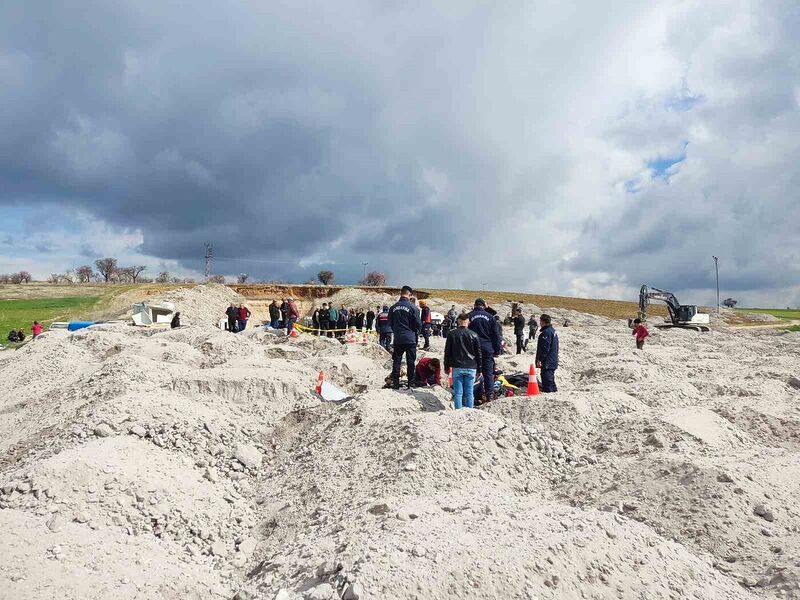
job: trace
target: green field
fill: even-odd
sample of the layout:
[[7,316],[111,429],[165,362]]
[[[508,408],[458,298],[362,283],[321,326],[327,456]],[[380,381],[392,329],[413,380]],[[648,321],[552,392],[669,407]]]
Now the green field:
[[800,319],[800,309],[779,309],[757,308],[736,308],[737,311],[748,313],[754,313],[769,314],[779,318],[794,320],[795,319]]
[[15,345],[6,341],[8,333],[11,329],[23,329],[29,339],[31,335],[31,326],[34,320],[40,321],[46,329],[48,325],[54,321],[64,321],[82,317],[90,314],[97,305],[100,298],[96,296],[77,296],[75,297],[35,298],[22,300],[18,299],[8,299],[0,300],[0,342],[4,345]]

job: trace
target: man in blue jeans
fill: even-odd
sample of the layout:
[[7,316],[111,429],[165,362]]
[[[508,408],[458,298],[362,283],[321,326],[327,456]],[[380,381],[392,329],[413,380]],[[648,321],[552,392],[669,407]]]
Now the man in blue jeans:
[[558,336],[551,324],[552,320],[550,316],[543,313],[540,317],[540,331],[537,346],[536,359],[536,365],[540,370],[542,383],[541,390],[544,393],[556,392],[557,388],[555,380],[555,371],[558,367],[559,343]]
[[476,377],[478,365],[481,365],[482,355],[481,344],[477,334],[468,328],[470,322],[468,314],[462,314],[457,319],[458,327],[450,331],[446,340],[444,360],[444,367],[446,372],[452,369],[454,404],[455,408],[459,409],[463,407],[474,408],[474,395],[473,388]]
[[389,310],[389,322],[394,336],[393,353],[393,366],[391,376],[391,383],[386,386],[398,390],[400,386],[399,381],[403,354],[406,358],[409,389],[416,385],[415,376],[416,351],[417,337],[422,326],[419,309],[410,300],[413,290],[408,286],[403,286],[400,299]]

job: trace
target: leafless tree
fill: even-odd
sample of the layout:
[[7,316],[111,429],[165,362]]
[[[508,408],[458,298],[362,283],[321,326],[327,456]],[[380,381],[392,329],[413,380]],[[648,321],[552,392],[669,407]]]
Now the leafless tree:
[[77,276],[80,283],[86,283],[90,282],[94,274],[92,267],[88,265],[84,265],[77,268],[76,271]]
[[725,307],[730,308],[734,308],[738,303],[738,301],[732,298],[726,298],[722,303]]
[[333,283],[335,276],[333,271],[327,270],[323,270],[318,273],[317,277],[323,285],[330,285]]
[[240,273],[237,278],[237,282],[240,284],[245,284],[249,276],[247,273]]
[[20,271],[18,275],[20,280],[20,283],[29,283],[32,281],[32,277],[30,273],[26,271]]
[[169,272],[165,271],[161,271],[154,281],[157,283],[168,283],[170,280],[170,276]]
[[360,285],[375,287],[380,287],[386,285],[386,275],[381,272],[374,271],[367,273],[365,278],[361,280]]
[[108,282],[112,280],[112,276],[117,272],[117,259],[108,257],[108,258],[99,259],[95,261],[95,266],[105,282]]
[[134,266],[128,267],[129,275],[133,283],[139,282],[139,279],[142,272],[146,270],[146,265],[132,265]]
[[226,283],[224,275],[211,275],[207,280],[211,283],[225,284]]

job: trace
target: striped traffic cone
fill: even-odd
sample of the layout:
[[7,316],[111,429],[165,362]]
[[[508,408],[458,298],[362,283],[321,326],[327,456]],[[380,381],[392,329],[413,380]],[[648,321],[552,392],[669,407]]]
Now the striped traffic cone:
[[315,391],[316,393],[321,395],[323,383],[324,381],[324,372],[321,370],[319,373],[318,379],[315,387]]
[[538,395],[540,391],[538,383],[536,376],[534,364],[530,364],[529,375],[527,390],[527,396],[531,396]]

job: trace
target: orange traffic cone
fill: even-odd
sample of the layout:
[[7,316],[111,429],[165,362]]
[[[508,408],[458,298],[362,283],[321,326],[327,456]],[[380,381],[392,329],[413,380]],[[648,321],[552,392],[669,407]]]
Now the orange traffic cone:
[[295,338],[299,335],[297,331],[296,326],[295,324],[292,324],[292,329],[290,335],[290,337]]
[[321,394],[323,384],[324,380],[324,372],[320,370],[317,382],[315,388],[315,390],[317,394]]
[[527,396],[539,395],[540,391],[538,383],[536,376],[534,364],[530,364],[529,375],[527,390]]
[[448,368],[448,387],[451,388],[453,387],[453,383],[452,366],[449,370]]
[[362,338],[362,342],[363,344],[367,344],[369,343],[368,340],[367,334],[368,333],[364,332]]

